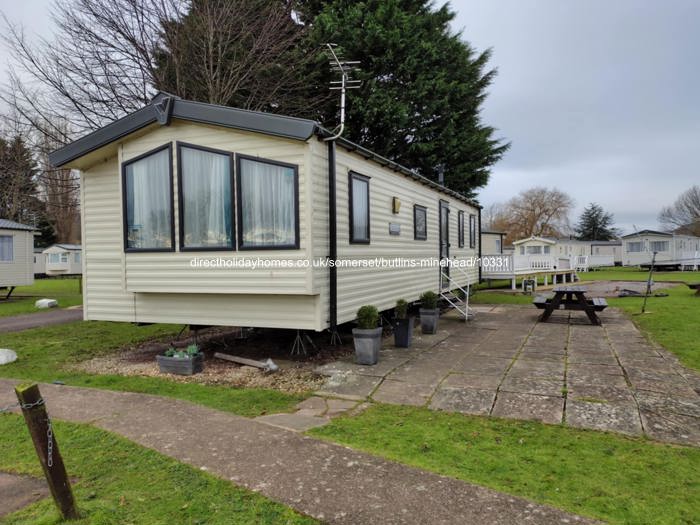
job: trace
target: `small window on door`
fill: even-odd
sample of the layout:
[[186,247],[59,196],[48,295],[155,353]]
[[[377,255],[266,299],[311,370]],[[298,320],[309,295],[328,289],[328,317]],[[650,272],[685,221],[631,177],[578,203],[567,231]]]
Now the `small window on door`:
[[419,205],[414,205],[414,240],[427,240],[427,208]]
[[476,215],[469,215],[469,248],[476,248]]
[[458,215],[458,247],[463,248],[465,244],[465,235],[464,212],[459,210]]
[[370,222],[369,177],[364,176],[356,173],[350,173],[349,196],[350,200],[349,205],[350,215],[349,219],[350,229],[350,243],[361,244],[370,244]]

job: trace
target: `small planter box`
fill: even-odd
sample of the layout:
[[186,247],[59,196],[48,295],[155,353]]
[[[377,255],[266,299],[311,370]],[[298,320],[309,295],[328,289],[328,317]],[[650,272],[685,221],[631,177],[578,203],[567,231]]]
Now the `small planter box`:
[[162,355],[157,355],[156,357],[159,367],[160,373],[167,373],[179,375],[191,375],[202,372],[203,368],[203,354],[200,353],[194,356],[182,358],[178,357],[170,357]]

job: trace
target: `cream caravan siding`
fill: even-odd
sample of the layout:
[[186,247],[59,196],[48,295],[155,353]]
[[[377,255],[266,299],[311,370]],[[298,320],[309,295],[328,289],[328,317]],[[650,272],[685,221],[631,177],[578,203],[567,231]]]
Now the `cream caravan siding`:
[[13,260],[9,262],[0,261],[0,286],[23,286],[33,284],[34,280],[33,245],[33,232],[29,231],[0,229],[0,236],[10,236],[13,240]]
[[[475,248],[469,248],[469,215],[479,216],[476,208],[400,174],[338,147],[336,151],[337,203],[337,238],[339,259],[356,260],[368,260],[376,258],[402,258],[418,260],[439,257],[438,205],[441,199],[448,202],[450,208],[449,225],[450,256],[454,259],[464,259],[478,254],[479,231],[476,224]],[[417,300],[422,292],[429,290],[438,291],[440,268],[427,266],[414,268],[352,268],[338,267],[338,323],[355,319],[358,308],[363,305],[371,304],[382,310],[393,308],[397,299]],[[349,171],[370,177],[370,244],[349,244]],[[428,236],[424,241],[414,240],[413,221],[413,204],[427,207]],[[452,276],[460,285],[478,281],[478,268],[474,266],[463,273],[453,268]],[[459,209],[465,212],[465,248],[458,248],[457,222]],[[392,197],[398,197],[401,202],[400,213],[392,213]],[[400,235],[389,235],[389,223],[400,225]]]
[[482,244],[482,254],[484,255],[503,254],[502,247],[501,245],[499,249],[499,240],[502,244],[502,239],[505,238],[505,235],[493,233],[482,233],[480,237]]
[[[167,322],[312,329],[319,329],[319,296],[308,293],[312,286],[311,269],[300,272],[252,272],[241,276],[242,269],[197,270],[189,266],[190,257],[211,255],[224,257],[235,256],[294,259],[306,258],[305,251],[312,249],[305,225],[310,221],[311,211],[306,205],[310,189],[305,186],[303,174],[310,157],[305,144],[261,136],[196,125],[178,125],[179,131],[174,135],[174,128],[160,128],[131,142],[122,149],[131,157],[158,146],[170,139],[295,163],[300,165],[300,230],[302,250],[288,250],[257,252],[203,252],[142,254],[124,253],[120,166],[116,156],[81,173],[84,281],[84,319],[138,322]],[[294,294],[294,290],[301,290],[304,294]]]
[[[173,170],[177,173],[176,141],[294,164],[299,166],[299,192],[300,250],[253,250],[223,252],[129,253],[125,254],[126,268],[125,278],[127,290],[134,292],[232,294],[311,294],[311,269],[293,265],[288,268],[243,268],[229,269],[192,267],[190,263],[193,258],[227,258],[305,260],[310,252],[310,240],[308,236],[310,215],[307,203],[309,199],[306,173],[308,169],[308,147],[306,143],[212,126],[174,121],[171,125],[158,128],[150,133],[124,143],[121,154],[123,162],[168,143],[172,143],[174,155]],[[174,176],[173,186],[176,198],[174,205],[176,246],[179,238],[178,228],[177,177]]]

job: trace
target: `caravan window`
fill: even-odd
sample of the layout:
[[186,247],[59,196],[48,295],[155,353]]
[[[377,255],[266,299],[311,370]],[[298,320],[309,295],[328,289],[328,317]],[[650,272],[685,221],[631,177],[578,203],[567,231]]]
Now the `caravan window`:
[[669,241],[651,241],[650,244],[650,250],[653,252],[660,252],[669,251]]
[[2,235],[0,238],[0,262],[11,262],[14,260],[13,249],[13,236],[9,235]]
[[174,250],[173,233],[173,211],[171,146],[167,145],[123,164],[123,181],[125,237],[124,243],[126,251],[170,251]]
[[58,264],[60,261],[60,255],[57,253],[49,253],[47,257],[47,262],[51,264]]
[[68,263],[68,253],[61,253],[60,256],[60,262],[63,263]]
[[528,255],[538,255],[542,254],[542,246],[538,245],[533,245],[535,246],[530,245],[532,246],[527,246],[526,249]]
[[74,260],[75,264],[80,264],[81,262],[81,252],[75,252],[74,256]]
[[419,205],[414,205],[414,240],[427,240],[427,208]]
[[190,249],[234,249],[233,218],[233,169],[232,154],[195,146],[178,144],[178,174],[180,230],[180,248],[185,250]]
[[[465,228],[464,219],[464,212],[459,210],[458,215],[458,245],[461,249],[465,244],[465,235],[464,226]],[[471,243],[471,229],[470,231],[470,245]],[[470,216],[470,222],[472,217]],[[470,225],[471,228],[471,222]]]
[[476,215],[469,215],[469,244],[470,248],[476,248]]
[[627,252],[631,253],[642,252],[643,250],[643,244],[640,240],[636,242],[627,242]]
[[369,183],[369,177],[350,172],[349,177],[350,177],[349,190],[349,203],[350,215],[349,219],[350,229],[350,243],[370,244],[370,236]]
[[298,209],[298,171],[297,166],[256,158],[237,155],[238,175],[237,179],[239,234],[239,249],[294,249],[299,247]]

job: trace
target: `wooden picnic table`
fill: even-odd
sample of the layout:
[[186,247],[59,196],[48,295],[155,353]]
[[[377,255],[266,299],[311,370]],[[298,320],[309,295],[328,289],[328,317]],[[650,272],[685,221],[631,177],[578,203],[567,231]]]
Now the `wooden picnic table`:
[[602,324],[595,311],[603,311],[607,306],[607,301],[602,298],[587,299],[586,294],[586,288],[579,286],[562,286],[553,289],[554,295],[551,299],[543,296],[536,297],[533,303],[537,307],[544,310],[539,319],[542,322],[546,322],[555,310],[559,310],[562,306],[565,310],[575,310],[584,311],[592,324],[598,325]]

